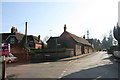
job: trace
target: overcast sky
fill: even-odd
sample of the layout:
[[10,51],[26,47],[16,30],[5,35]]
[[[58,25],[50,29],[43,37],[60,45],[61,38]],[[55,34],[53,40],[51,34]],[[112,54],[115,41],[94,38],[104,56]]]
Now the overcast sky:
[[63,32],[64,25],[65,23],[67,27],[67,31],[68,31],[76,35],[81,37],[87,33],[87,30],[89,30],[89,37],[92,38],[103,39],[103,36],[108,35],[110,30],[112,30],[115,25],[117,24],[118,18],[118,2],[119,0],[78,0],[58,0],[54,1],[42,0],[34,0],[34,2],[29,0],[28,0],[28,2],[21,1],[23,2],[14,2],[14,0],[12,0],[8,2],[3,0],[2,4],[1,2],[0,5],[0,9],[2,6],[2,10],[0,11],[2,14],[2,19],[1,23],[2,25],[2,29],[0,32],[10,32],[10,29],[12,26],[17,27],[19,32],[24,33],[25,33],[25,23],[27,20],[28,24],[28,35],[34,35],[36,36],[41,35],[41,37],[43,40],[45,36],[59,36]]

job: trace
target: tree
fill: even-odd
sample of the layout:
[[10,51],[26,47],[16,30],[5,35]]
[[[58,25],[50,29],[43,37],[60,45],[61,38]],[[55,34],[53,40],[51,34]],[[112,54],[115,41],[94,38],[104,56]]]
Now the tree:
[[43,41],[46,45],[46,41],[51,37],[47,36],[45,37],[44,37]]
[[93,39],[93,41],[94,49],[98,51],[99,50],[101,50],[101,43],[99,39]]
[[102,49],[109,49],[113,44],[113,40],[112,31],[110,29],[109,36],[107,38],[105,35],[102,41],[102,47],[101,45]]
[[113,44],[113,40],[112,31],[110,31],[108,39],[108,43],[107,41],[108,45],[108,47],[111,47]]
[[104,36],[104,39],[103,37],[101,48],[103,49],[107,49],[108,48],[108,44],[106,36]]

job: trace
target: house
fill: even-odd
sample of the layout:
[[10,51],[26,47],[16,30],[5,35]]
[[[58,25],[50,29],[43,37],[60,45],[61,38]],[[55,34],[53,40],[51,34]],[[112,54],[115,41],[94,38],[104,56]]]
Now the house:
[[[0,33],[0,36],[2,39],[0,43],[9,43],[11,47],[10,49],[11,53],[18,57],[20,59],[25,59],[27,54],[26,50],[25,49],[25,41],[26,35],[19,32],[18,32],[17,28],[13,27],[11,29],[11,33]],[[42,47],[42,43],[43,43],[41,39],[40,41],[40,34],[38,37],[31,35],[27,35],[27,47],[32,48],[36,48],[37,50],[37,48],[41,49]]]
[[[11,29],[11,33],[0,33],[0,35],[2,38],[1,43],[8,43],[12,46],[19,46],[24,47],[25,39],[25,34],[19,33],[17,29],[18,28],[12,27]],[[41,41],[40,39],[40,34],[38,37],[31,35],[27,35],[27,44],[28,46],[26,47],[35,48],[41,48],[42,39]]]
[[67,28],[65,24],[64,27],[64,32],[58,37],[50,37],[48,41],[47,40],[48,48],[52,48],[50,49],[58,47],[56,48],[73,48],[74,50],[74,54],[75,56],[78,55],[87,53],[92,52],[93,49],[92,46],[87,40],[77,36],[67,31]]
[[48,48],[51,49],[56,49],[54,48],[58,47],[59,42],[58,44],[59,41],[60,43],[59,38],[60,37],[50,37],[48,41],[47,42]]

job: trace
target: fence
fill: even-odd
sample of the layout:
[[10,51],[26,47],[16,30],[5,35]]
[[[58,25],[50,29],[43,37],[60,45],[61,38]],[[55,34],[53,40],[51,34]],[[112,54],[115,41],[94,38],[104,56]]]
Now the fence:
[[47,61],[51,60],[55,60],[63,58],[70,57],[74,56],[74,49],[67,49],[63,48],[65,49],[61,48],[63,49],[56,49],[58,50],[54,49],[47,49],[43,50],[39,49],[30,49],[29,55],[30,57],[31,62],[36,62],[43,61],[47,60]]

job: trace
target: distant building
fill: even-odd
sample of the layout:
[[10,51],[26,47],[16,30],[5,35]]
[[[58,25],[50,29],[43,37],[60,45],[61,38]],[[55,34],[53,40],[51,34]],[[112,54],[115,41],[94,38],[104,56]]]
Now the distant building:
[[50,37],[48,41],[47,40],[48,48],[52,48],[50,49],[58,47],[56,48],[73,48],[74,50],[74,55],[78,55],[88,53],[93,51],[93,47],[92,47],[91,43],[90,43],[86,40],[71,33],[65,30],[67,29],[66,25],[64,25],[64,32],[58,37]]
[[93,39],[86,39],[91,45],[94,50],[94,48]]

